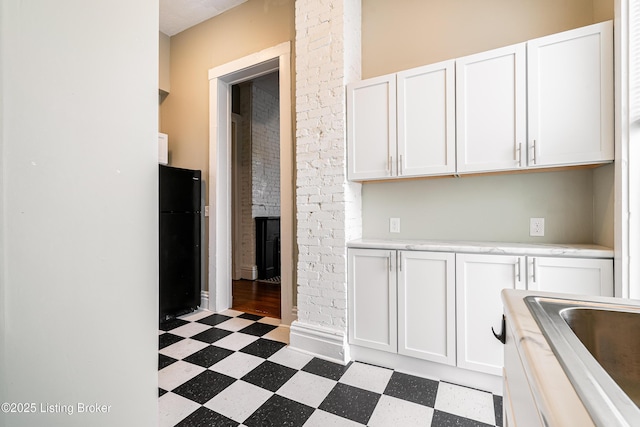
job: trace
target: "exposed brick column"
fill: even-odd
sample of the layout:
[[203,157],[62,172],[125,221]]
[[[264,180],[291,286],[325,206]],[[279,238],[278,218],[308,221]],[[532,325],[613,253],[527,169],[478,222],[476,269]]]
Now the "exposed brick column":
[[348,182],[346,174],[346,84],[360,78],[361,51],[360,47],[361,15],[361,0],[296,0],[296,138],[296,157],[297,175],[296,186],[298,262],[297,269],[298,299],[298,325],[309,325],[334,331],[341,336],[346,336],[347,320],[347,306],[346,241],[361,237],[361,185]]

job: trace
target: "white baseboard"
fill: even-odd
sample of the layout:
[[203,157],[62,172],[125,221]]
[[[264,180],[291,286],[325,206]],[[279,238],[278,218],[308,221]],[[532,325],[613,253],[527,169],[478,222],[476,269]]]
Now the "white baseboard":
[[201,301],[200,308],[203,309],[210,309],[209,304],[209,295],[208,291],[201,291]]
[[258,276],[257,267],[257,265],[253,265],[251,266],[242,266],[240,270],[241,270],[241,277],[242,279],[251,280],[256,280]]
[[503,394],[503,377],[472,371],[457,367],[392,353],[351,345],[350,350],[352,360],[366,363],[388,368],[404,373],[469,387],[499,395]]
[[290,347],[297,350],[313,355],[320,358],[345,365],[350,361],[349,349],[344,332],[305,323],[295,321],[291,323],[290,332]]

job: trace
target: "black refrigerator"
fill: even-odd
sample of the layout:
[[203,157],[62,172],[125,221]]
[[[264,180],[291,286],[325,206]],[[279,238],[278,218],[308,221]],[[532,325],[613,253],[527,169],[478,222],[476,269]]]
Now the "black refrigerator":
[[173,316],[195,310],[200,303],[201,279],[201,171],[159,165],[159,207],[160,213],[159,226],[159,312],[161,321]]

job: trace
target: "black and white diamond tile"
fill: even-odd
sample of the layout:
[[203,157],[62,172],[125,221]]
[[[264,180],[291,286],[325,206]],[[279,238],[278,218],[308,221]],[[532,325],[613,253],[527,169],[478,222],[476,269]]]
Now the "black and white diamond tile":
[[229,310],[216,314],[203,310],[161,323],[159,334],[159,426],[220,426],[247,427],[270,426],[340,427],[435,426],[502,426],[502,398],[489,393],[401,373],[393,370],[357,362],[344,366],[317,358],[288,348],[288,329],[279,325],[279,320]]

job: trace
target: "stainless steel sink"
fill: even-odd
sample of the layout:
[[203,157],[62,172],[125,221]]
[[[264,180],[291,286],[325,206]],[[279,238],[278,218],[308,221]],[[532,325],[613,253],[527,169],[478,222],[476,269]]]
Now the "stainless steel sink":
[[524,298],[529,309],[596,425],[601,426],[623,426],[640,425],[640,327],[640,307],[629,305],[587,302],[575,300],[530,296]]

